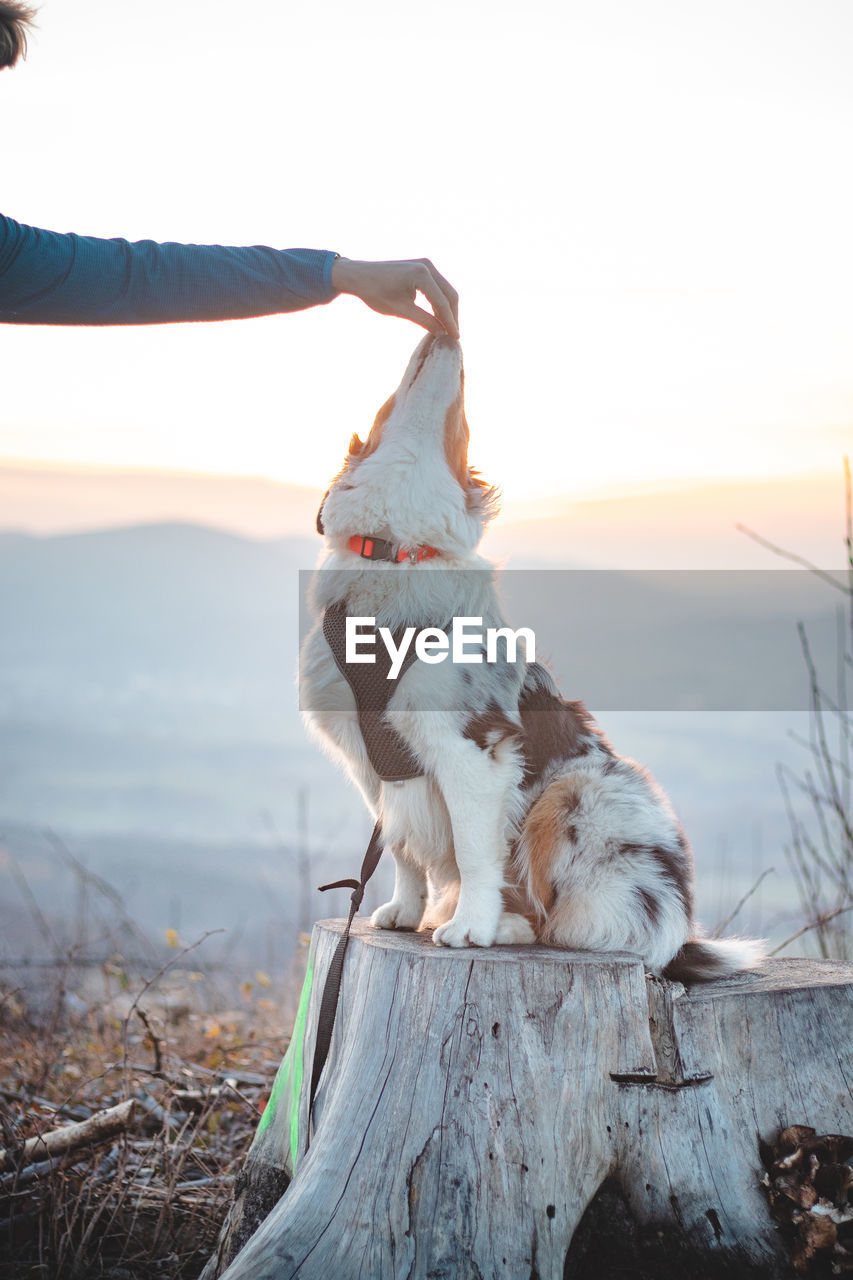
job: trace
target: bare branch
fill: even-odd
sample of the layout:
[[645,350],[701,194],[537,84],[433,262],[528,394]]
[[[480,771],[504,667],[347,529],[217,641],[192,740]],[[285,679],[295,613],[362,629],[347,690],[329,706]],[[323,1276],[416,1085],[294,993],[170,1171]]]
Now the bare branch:
[[123,898],[113,885],[86,867],[72,852],[55,831],[48,827],[44,832],[45,837],[59,856],[69,865],[75,875],[98,892],[110,905],[119,917],[122,924],[148,951],[153,960],[156,955],[156,949],[147,935],[128,914]]
[[222,928],[206,931],[194,942],[181,949],[172,959],[164,965],[147,981],[143,985],[133,1001],[124,1020],[124,1026],[123,1041],[125,1066],[127,1059],[127,1040],[130,1022],[139,1005],[140,1001],[147,991],[184,957],[202,945],[207,938],[215,934],[225,932]]
[[729,915],[713,929],[711,937],[716,938],[720,937],[723,931],[734,919],[748,900],[757,890],[765,878],[770,874],[775,873],[775,866],[764,870],[749,890],[743,896]]
[[[853,482],[851,482],[851,469],[849,457],[845,455],[843,460],[845,479],[845,504],[846,524],[845,543],[847,551],[849,588],[853,600]],[[851,626],[853,626],[853,604],[851,604]]]
[[[23,1162],[30,1163],[36,1157],[54,1157],[87,1146],[95,1145],[108,1140],[130,1127],[134,1121],[137,1104],[131,1099],[107,1110],[96,1113],[86,1120],[50,1131],[27,1140],[23,1145],[20,1155]],[[5,1149],[0,1151],[0,1170],[5,1170],[15,1161],[15,1150]]]
[[853,587],[849,586],[831,573],[816,566],[805,558],[778,546],[741,523],[736,522],[735,526],[737,530],[780,557],[798,564],[846,595],[853,593]]
[[24,872],[17,858],[8,847],[4,846],[4,852],[9,859],[10,870],[22,895],[26,900],[33,918],[45,941],[57,951],[61,950],[59,944],[46,918],[42,912]]
[[832,759],[825,733],[817,674],[808,643],[805,628],[802,623],[798,623],[798,631],[811,682],[813,701],[813,717],[818,735],[819,751],[815,754],[825,770],[831,792],[831,805],[837,814],[848,841],[853,845],[853,832],[849,817],[845,812],[832,763]]
[[845,913],[853,910],[853,902],[823,914],[808,923],[771,951],[769,955],[773,956],[812,929],[821,929],[832,920]]

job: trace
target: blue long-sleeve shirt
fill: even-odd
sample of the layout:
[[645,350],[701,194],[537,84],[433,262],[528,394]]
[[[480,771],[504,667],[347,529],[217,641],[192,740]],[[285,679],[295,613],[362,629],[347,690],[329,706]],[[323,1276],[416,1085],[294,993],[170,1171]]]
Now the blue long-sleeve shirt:
[[57,233],[26,226],[0,214],[0,323],[75,325],[145,324],[243,318],[298,310],[331,301],[337,295],[331,284],[333,252],[304,249],[276,250],[265,246],[233,247],[126,241]]

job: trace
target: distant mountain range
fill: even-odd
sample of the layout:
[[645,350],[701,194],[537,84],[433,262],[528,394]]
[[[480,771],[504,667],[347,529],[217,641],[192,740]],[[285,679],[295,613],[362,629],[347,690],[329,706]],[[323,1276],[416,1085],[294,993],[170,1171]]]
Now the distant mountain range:
[[[529,563],[621,569],[770,568],[780,562],[735,529],[737,521],[826,568],[843,566],[843,477],[839,458],[838,473],[669,485],[657,491],[623,484],[618,495],[585,496],[580,490],[582,475],[560,477],[566,496],[509,502],[486,537],[486,554],[508,559],[515,568]],[[253,538],[313,538],[315,514],[323,491],[255,477],[168,472],[141,469],[93,468],[0,461],[0,529],[52,534],[143,524],[182,522],[218,528]],[[552,486],[556,477],[546,474],[543,481]]]
[[[34,888],[60,914],[69,890],[39,832],[55,828],[93,868],[116,878],[143,922],[158,928],[177,913],[188,928],[222,916],[232,928],[252,915],[272,922],[284,912],[296,927],[296,848],[301,839],[324,874],[353,874],[369,824],[359,799],[305,735],[295,705],[300,570],[315,563],[317,537],[259,541],[192,524],[167,523],[43,538],[10,531],[0,534],[0,901],[0,933],[23,916],[8,859],[14,856],[34,875]],[[550,658],[567,696],[582,697],[598,711],[617,748],[647,763],[673,795],[700,854],[700,878],[711,918],[764,858],[779,865],[786,826],[774,778],[775,759],[793,749],[784,737],[791,724],[803,728],[806,685],[794,622],[806,616],[820,662],[829,661],[836,623],[834,592],[803,574],[574,574],[540,570],[507,574],[503,590],[515,625],[536,625],[542,658]],[[298,793],[308,793],[310,824],[299,838],[295,830]],[[790,908],[789,888],[778,892],[774,910]],[[315,898],[314,914],[341,909]]]

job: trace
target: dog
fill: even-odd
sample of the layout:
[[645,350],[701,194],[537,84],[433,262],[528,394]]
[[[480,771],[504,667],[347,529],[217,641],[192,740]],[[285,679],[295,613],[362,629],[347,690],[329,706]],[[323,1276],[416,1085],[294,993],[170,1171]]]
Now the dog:
[[[300,702],[307,727],[357,784],[395,862],[394,896],[371,915],[377,929],[433,929],[433,942],[451,948],[540,942],[570,949],[635,952],[651,973],[686,982],[722,977],[759,964],[762,944],[744,939],[701,939],[694,928],[693,853],[668,799],[646,770],[615,752],[582,704],[563,700],[549,671],[534,661],[512,659],[507,642],[493,661],[439,661],[441,628],[455,618],[478,618],[486,628],[504,628],[492,565],[475,552],[486,524],[497,511],[498,494],[468,464],[469,432],[464,409],[462,352],[457,340],[427,335],[415,349],[399,388],[381,408],[365,441],[353,435],[344,465],[325,495],[317,521],[327,547],[311,583],[311,605],[317,617],[300,655]],[[344,663],[329,626],[341,628],[346,620],[369,619],[377,629],[358,651],[379,657],[378,635],[384,635],[392,654],[419,629],[427,638],[414,660],[391,679],[380,671],[359,702],[353,672],[363,681],[368,655]]]

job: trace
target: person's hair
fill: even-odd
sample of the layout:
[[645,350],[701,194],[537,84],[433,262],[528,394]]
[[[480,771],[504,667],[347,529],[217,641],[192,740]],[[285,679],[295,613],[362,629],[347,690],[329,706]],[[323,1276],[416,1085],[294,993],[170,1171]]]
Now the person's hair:
[[26,56],[28,30],[34,23],[36,11],[34,7],[16,0],[0,0],[0,69],[14,66],[19,58]]

